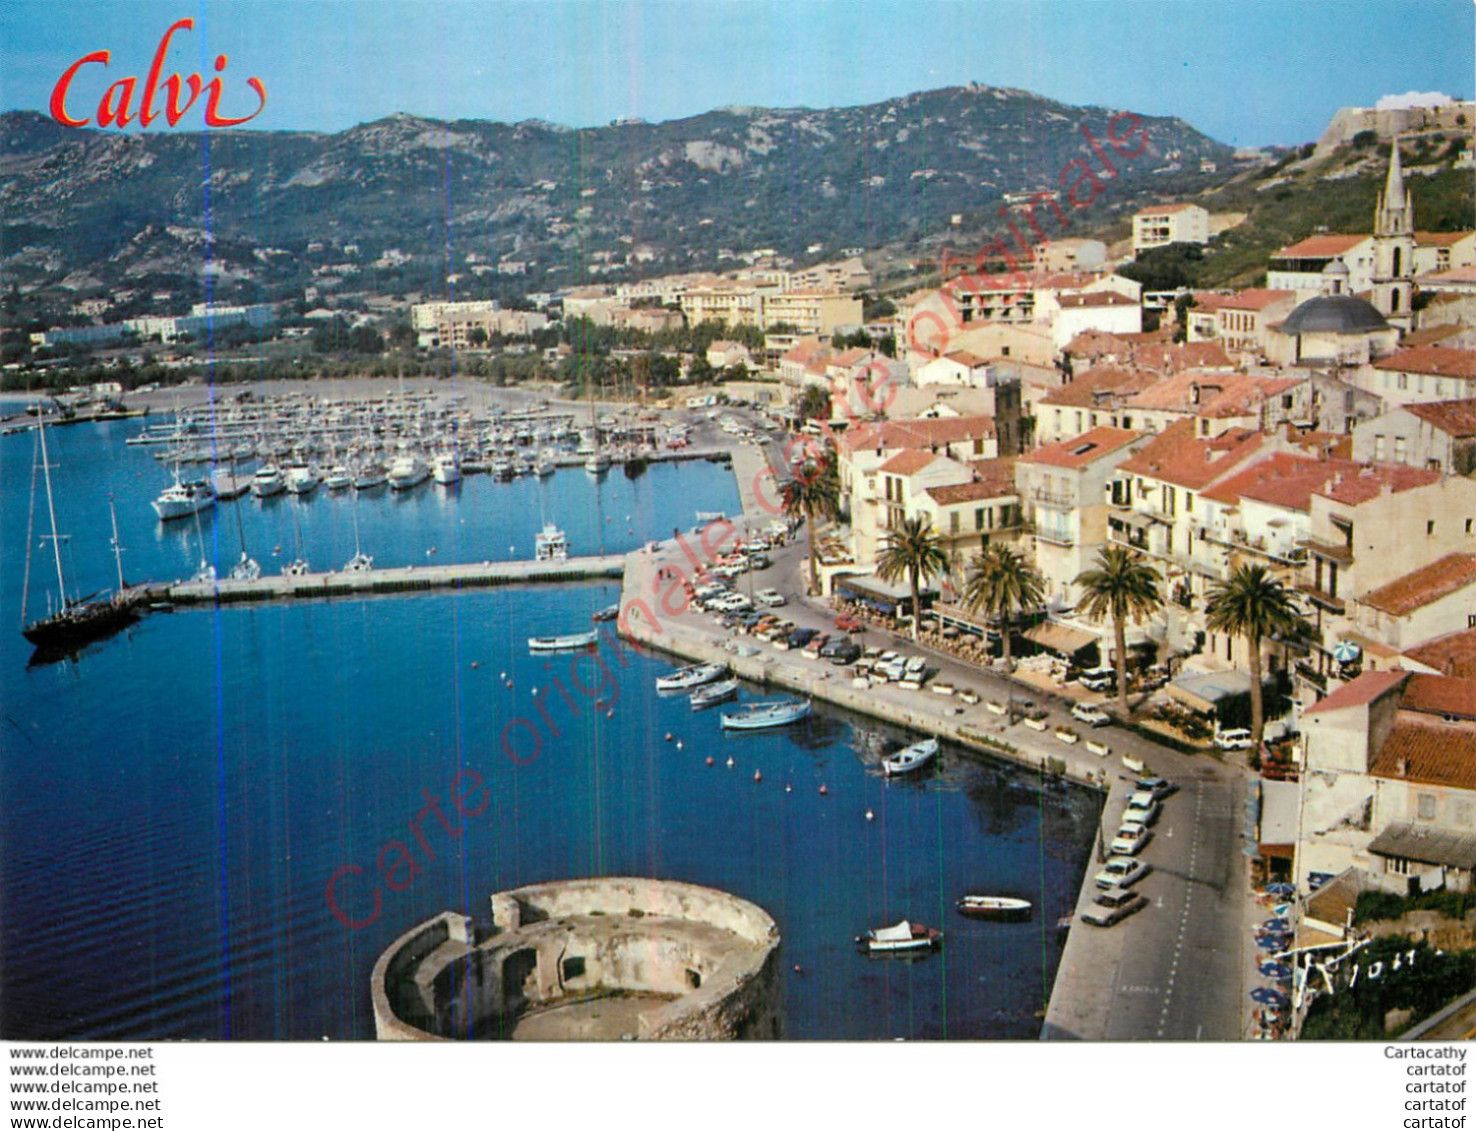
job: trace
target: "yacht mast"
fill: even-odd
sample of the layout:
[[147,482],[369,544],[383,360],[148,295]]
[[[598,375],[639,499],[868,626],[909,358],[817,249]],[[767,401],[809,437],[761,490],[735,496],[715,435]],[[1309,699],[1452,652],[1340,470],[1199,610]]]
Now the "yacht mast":
[[118,596],[122,595],[126,586],[121,564],[121,548],[116,518],[116,512],[112,495],[109,494],[109,505],[112,528],[112,548],[114,552],[118,578]]
[[45,436],[45,423],[42,419],[39,423],[43,474],[45,479],[46,493],[51,530],[50,538],[52,542],[58,579],[58,588],[59,612],[65,610],[69,604],[66,592],[60,549],[60,537],[57,532],[53,495]]

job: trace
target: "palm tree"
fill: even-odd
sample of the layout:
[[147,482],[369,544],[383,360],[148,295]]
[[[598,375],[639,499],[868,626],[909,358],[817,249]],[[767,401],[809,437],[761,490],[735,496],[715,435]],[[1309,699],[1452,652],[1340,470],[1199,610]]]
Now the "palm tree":
[[1022,556],[1001,543],[993,543],[974,555],[970,565],[970,572],[964,589],[963,602],[970,610],[983,610],[988,617],[999,621],[1003,645],[1003,658],[1007,669],[1011,664],[1011,636],[1009,622],[1013,614],[1038,607],[1044,601],[1044,582],[1041,576]]
[[798,410],[801,423],[813,419],[829,420],[831,411],[831,396],[825,388],[815,385],[807,385],[798,400]]
[[818,592],[818,565],[814,526],[821,518],[834,519],[839,513],[840,481],[833,454],[828,451],[809,459],[795,469],[793,477],[783,485],[781,492],[784,514],[792,520],[805,519],[811,580],[807,591],[812,595]]
[[1300,620],[1283,585],[1264,565],[1243,563],[1234,568],[1227,580],[1213,586],[1207,595],[1205,623],[1210,630],[1244,637],[1248,643],[1252,718],[1252,750],[1259,752],[1264,730],[1264,710],[1261,679],[1261,642],[1266,636],[1291,633],[1298,627]]
[[906,577],[910,585],[913,613],[911,631],[912,639],[917,640],[920,617],[919,589],[921,578],[943,574],[948,568],[948,557],[941,538],[933,529],[929,520],[921,516],[903,519],[901,525],[890,529],[877,559],[876,573],[883,581],[894,582]]
[[1084,594],[1075,607],[1097,621],[1110,617],[1113,623],[1119,712],[1127,717],[1125,624],[1130,617],[1135,623],[1152,615],[1161,608],[1163,601],[1158,585],[1160,579],[1157,571],[1124,546],[1106,546],[1098,553],[1097,568],[1084,571],[1073,582],[1084,587]]

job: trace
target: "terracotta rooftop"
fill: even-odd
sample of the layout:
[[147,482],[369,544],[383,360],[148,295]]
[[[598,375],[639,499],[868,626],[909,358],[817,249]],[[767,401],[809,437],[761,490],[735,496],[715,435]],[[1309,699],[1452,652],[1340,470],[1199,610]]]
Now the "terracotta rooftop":
[[954,350],[944,355],[944,358],[972,369],[987,364],[987,359],[966,350]]
[[941,505],[955,505],[960,503],[1017,496],[1014,473],[1015,459],[1002,458],[992,460],[970,461],[970,466],[976,477],[974,481],[966,484],[929,488],[926,493]]
[[1218,306],[1227,309],[1257,311],[1279,302],[1295,298],[1297,293],[1291,290],[1256,288],[1251,288],[1229,296],[1218,296]]
[[911,476],[925,468],[941,457],[937,453],[924,449],[907,449],[899,452],[881,466],[880,471],[901,476]]
[[1066,468],[1075,468],[1088,464],[1122,449],[1144,436],[1143,432],[1100,426],[1072,439],[1041,446],[1021,458],[1021,462]]
[[1151,386],[1158,377],[1149,371],[1128,367],[1100,365],[1078,374],[1071,383],[1049,393],[1039,403],[1044,406],[1089,408],[1101,403],[1098,393],[1111,393],[1116,398],[1123,398]]
[[850,451],[877,448],[892,450],[907,448],[924,448],[996,436],[994,418],[984,415],[872,422],[850,428],[840,436],[839,443]]
[[1202,207],[1191,202],[1178,202],[1157,206],[1151,206],[1140,209],[1135,216],[1177,213],[1188,209]]
[[1400,704],[1401,710],[1444,716],[1450,716],[1476,720],[1476,680],[1416,673],[1411,676]]
[[1338,688],[1326,697],[1303,710],[1303,716],[1322,713],[1357,706],[1365,706],[1398,688],[1410,677],[1410,673],[1402,671],[1368,671]]
[[1357,474],[1360,465],[1350,461],[1327,459],[1277,452],[1269,455],[1203,493],[1205,498],[1232,506],[1246,498],[1301,512],[1309,512],[1311,495],[1326,485],[1335,476]]
[[1476,728],[1446,724],[1434,719],[1409,718],[1402,712],[1380,748],[1370,761],[1369,772],[1374,777],[1467,790],[1476,790]]
[[1467,679],[1476,678],[1476,629],[1468,629],[1438,638],[1406,651],[1404,657],[1446,675]]
[[1419,281],[1431,285],[1442,283],[1463,283],[1476,282],[1476,265],[1466,265],[1437,272],[1429,273],[1419,276]]
[[1456,552],[1448,555],[1369,592],[1360,598],[1360,603],[1394,616],[1405,616],[1472,585],[1476,580],[1476,554]]
[[1476,351],[1456,349],[1437,345],[1426,345],[1401,350],[1371,363],[1375,369],[1472,379],[1476,377]]
[[1119,466],[1122,471],[1167,482],[1193,490],[1199,490],[1224,476],[1259,450],[1265,439],[1261,433],[1247,429],[1232,429],[1213,439],[1199,439],[1194,436],[1194,421],[1185,419],[1172,425]]
[[1130,351],[1130,345],[1118,336],[1102,330],[1090,329],[1080,332],[1071,339],[1064,350],[1075,359],[1096,360],[1103,357],[1125,357]]
[[1423,246],[1438,246],[1449,247],[1466,238],[1476,234],[1472,231],[1436,232],[1422,231],[1416,230],[1415,235],[1416,244]]
[[1436,344],[1449,338],[1458,336],[1467,332],[1467,328],[1457,323],[1426,327],[1405,333],[1401,341],[1404,347],[1409,348]]
[[1405,410],[1451,436],[1457,438],[1476,436],[1476,399],[1466,399],[1405,405]]
[[1268,397],[1300,384],[1306,378],[1261,378],[1240,374],[1189,370],[1156,382],[1130,398],[1127,403],[1137,409],[1186,412],[1209,417],[1239,416],[1251,411]]
[[1432,469],[1415,468],[1390,464],[1367,464],[1360,467],[1357,475],[1349,475],[1333,481],[1314,493],[1340,503],[1355,506],[1380,496],[1387,486],[1390,493],[1397,493],[1438,482],[1442,474]]
[[1324,234],[1309,237],[1282,249],[1272,254],[1271,259],[1291,259],[1332,258],[1343,254],[1371,237],[1367,235],[1354,235]]

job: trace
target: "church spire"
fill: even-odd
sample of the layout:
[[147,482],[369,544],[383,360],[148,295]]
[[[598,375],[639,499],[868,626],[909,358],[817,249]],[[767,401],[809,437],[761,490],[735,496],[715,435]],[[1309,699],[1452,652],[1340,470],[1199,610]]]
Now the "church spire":
[[1375,235],[1398,235],[1413,232],[1413,222],[1411,202],[1403,180],[1399,141],[1397,136],[1392,139],[1390,159],[1385,186],[1378,203],[1375,226]]

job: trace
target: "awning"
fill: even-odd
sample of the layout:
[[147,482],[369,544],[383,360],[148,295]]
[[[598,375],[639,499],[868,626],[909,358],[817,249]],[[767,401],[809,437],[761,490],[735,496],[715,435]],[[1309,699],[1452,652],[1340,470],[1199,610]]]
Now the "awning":
[[1032,641],[1051,651],[1068,658],[1072,657],[1089,646],[1098,643],[1098,637],[1093,633],[1047,620],[1034,626],[1023,633],[1024,638]]
[[1170,683],[1167,690],[1175,698],[1193,710],[1204,713],[1213,713],[1221,702],[1243,695],[1248,695],[1250,684],[1248,675],[1236,670],[1184,676]]
[[[861,597],[894,605],[911,601],[911,592],[906,582],[889,583],[874,575],[851,574],[835,577],[833,587]],[[919,596],[925,600],[936,595],[936,591],[925,587],[920,587]]]
[[1396,822],[1386,827],[1369,846],[1370,851],[1380,856],[1399,858],[1452,867],[1468,871],[1476,870],[1476,835],[1456,831],[1428,825],[1418,825],[1412,822]]
[[990,631],[990,627],[986,618],[955,604],[939,602],[934,604],[932,611],[937,615],[940,622],[945,625],[950,624],[975,633]]
[[1269,780],[1260,782],[1261,804],[1258,839],[1264,851],[1267,847],[1294,844],[1297,840],[1298,814],[1300,799],[1300,787],[1298,783]]

